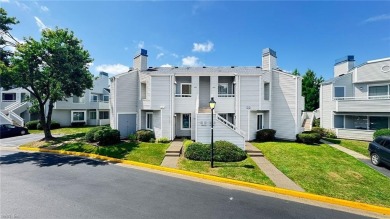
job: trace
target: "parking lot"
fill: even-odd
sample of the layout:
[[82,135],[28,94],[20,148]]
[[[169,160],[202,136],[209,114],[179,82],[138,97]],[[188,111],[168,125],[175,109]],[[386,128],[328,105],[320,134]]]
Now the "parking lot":
[[23,144],[29,143],[30,142],[39,140],[43,138],[45,136],[42,134],[26,134],[28,135],[19,136],[4,138],[0,139],[0,146],[3,147],[17,147]]

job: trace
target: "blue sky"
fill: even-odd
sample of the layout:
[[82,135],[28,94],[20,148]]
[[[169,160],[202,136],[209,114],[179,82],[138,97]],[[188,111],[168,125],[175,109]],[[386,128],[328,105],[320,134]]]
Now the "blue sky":
[[261,52],[263,48],[272,48],[277,52],[279,68],[292,72],[296,67],[302,74],[309,68],[326,79],[332,78],[334,60],[347,55],[355,55],[356,64],[360,64],[368,60],[390,57],[390,1],[347,1],[343,2],[337,1],[243,1],[170,1],[166,2],[158,1],[28,1],[0,0],[0,5],[7,10],[9,16],[15,16],[21,22],[10,32],[20,40],[29,36],[38,39],[42,28],[51,28],[58,27],[71,29],[90,53],[94,61],[90,69],[95,75],[100,71],[105,71],[113,74],[123,72],[133,64],[133,58],[140,48],[148,49],[148,66],[204,66],[261,66]]

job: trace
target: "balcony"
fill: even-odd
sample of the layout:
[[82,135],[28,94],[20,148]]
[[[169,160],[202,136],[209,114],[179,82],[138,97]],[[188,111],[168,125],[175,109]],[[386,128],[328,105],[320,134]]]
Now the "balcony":
[[109,102],[107,101],[91,101],[90,104],[90,108],[99,109],[109,109]]
[[196,99],[192,94],[175,94],[175,112],[180,113],[185,113],[195,109]]
[[390,95],[382,95],[384,96],[380,96],[358,97],[342,97],[334,98],[334,101],[336,101],[336,112],[390,112]]

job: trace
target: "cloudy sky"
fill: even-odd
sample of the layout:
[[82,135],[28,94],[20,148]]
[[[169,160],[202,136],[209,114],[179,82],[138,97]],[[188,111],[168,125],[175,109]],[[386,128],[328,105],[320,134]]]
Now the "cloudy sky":
[[9,15],[17,18],[20,22],[11,32],[15,37],[21,40],[25,37],[39,38],[41,29],[59,27],[72,29],[78,38],[82,40],[84,46],[90,53],[94,61],[90,68],[92,73],[97,74],[100,70],[114,74],[125,72],[133,63],[133,57],[143,48],[148,50],[148,66],[261,66],[261,51],[265,48],[272,48],[277,52],[279,68],[292,72],[296,67],[302,74],[309,68],[326,79],[332,78],[334,60],[347,55],[355,55],[356,65],[366,61],[390,56],[390,1],[356,1],[278,1],[274,2],[264,1],[137,1],[91,1],[87,0],[81,1],[74,0],[66,1],[30,1],[0,0],[0,6],[6,9]]

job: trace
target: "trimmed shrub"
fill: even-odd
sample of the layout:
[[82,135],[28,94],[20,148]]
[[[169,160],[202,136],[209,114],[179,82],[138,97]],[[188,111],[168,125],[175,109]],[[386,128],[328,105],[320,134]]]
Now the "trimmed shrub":
[[213,144],[215,145],[214,153],[214,157],[215,161],[226,162],[232,162],[241,161],[245,159],[246,159],[246,154],[244,151],[234,144],[230,142],[226,141],[217,141]]
[[132,142],[137,141],[137,135],[135,134],[130,134],[128,137],[129,140],[132,141]]
[[168,143],[171,141],[166,137],[162,137],[158,139],[157,138],[157,143]]
[[150,138],[154,138],[154,132],[150,130],[139,130],[136,132],[137,138],[138,140],[144,142],[148,142],[152,139]]
[[325,129],[324,132],[324,137],[331,138],[337,138],[337,136],[335,132],[333,130],[329,129]]
[[95,140],[94,136],[97,131],[104,130],[104,131],[107,130],[111,130],[111,127],[107,126],[97,126],[99,127],[95,127],[91,129],[87,132],[85,136],[85,140],[89,142],[95,142],[98,140]]
[[312,124],[314,128],[315,127],[320,127],[320,118],[316,118],[318,119],[314,119]]
[[185,139],[183,142],[183,147],[186,148],[191,144],[193,143],[193,141],[188,139]]
[[211,156],[210,145],[203,144],[198,142],[194,142],[190,144],[189,144],[185,152],[185,157],[191,160],[202,161],[209,161]]
[[[55,121],[51,121],[50,128],[51,130],[60,128],[60,124],[59,123]],[[43,130],[43,128],[40,122],[38,122],[37,127],[38,130]]]
[[84,121],[82,122],[72,122],[71,125],[73,127],[80,127],[85,126],[85,122]]
[[325,135],[326,130],[323,128],[317,127],[313,127],[311,131],[314,132],[318,133],[318,135],[319,133],[321,137],[324,137]]
[[100,129],[94,133],[94,141],[96,141],[100,144],[98,145],[108,145],[118,143],[120,142],[120,133],[118,130],[114,129]]
[[153,138],[152,137],[149,141],[149,143],[155,143],[157,141]]
[[31,130],[37,130],[37,125],[39,124],[39,120],[32,120],[34,121],[30,121],[25,124],[28,129]]
[[256,132],[256,140],[259,141],[271,141],[275,139],[276,130],[270,129],[263,129]]
[[380,130],[376,130],[373,135],[373,137],[374,139],[380,136],[390,136],[390,129],[378,129]]
[[303,132],[299,134],[296,135],[296,141],[299,142],[307,144],[311,144],[320,143],[321,135],[318,133],[310,131],[306,131],[308,132]]
[[[225,141],[216,141],[214,144],[214,161],[225,162],[232,162],[241,161],[247,158],[245,152],[232,143]],[[204,161],[209,161],[211,157],[211,146],[207,144],[197,143],[199,142],[194,142],[189,144],[185,152],[185,157],[191,160]]]

